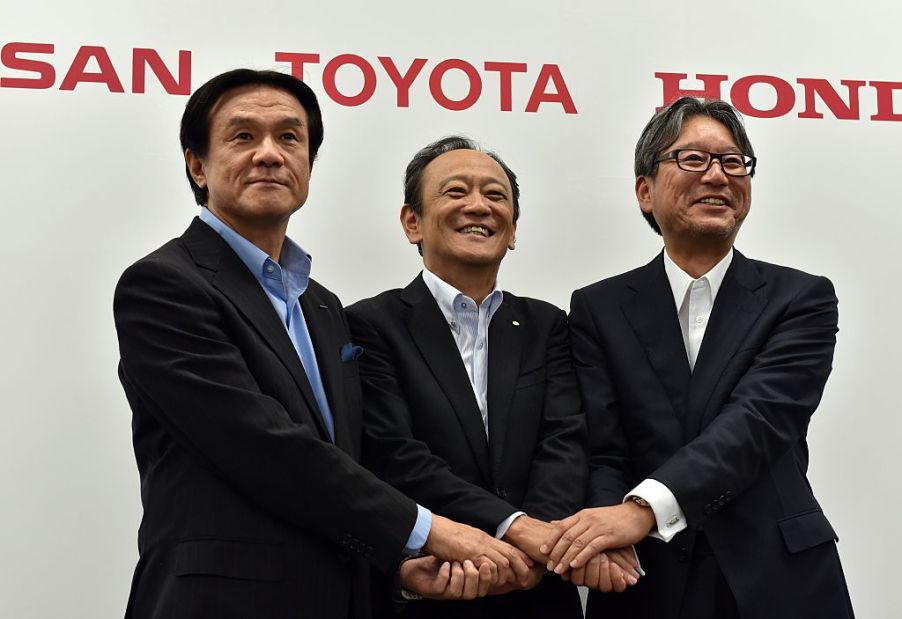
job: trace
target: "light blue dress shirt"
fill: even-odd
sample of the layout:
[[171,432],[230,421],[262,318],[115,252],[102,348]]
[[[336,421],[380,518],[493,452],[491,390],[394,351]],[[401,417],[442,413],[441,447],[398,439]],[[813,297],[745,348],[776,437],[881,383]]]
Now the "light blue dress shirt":
[[[503,301],[503,293],[496,283],[494,289],[481,303],[477,303],[424,267],[422,277],[427,287],[437,303],[449,326],[467,372],[481,415],[486,435],[488,439],[488,410],[487,395],[489,328],[493,317]],[[496,527],[496,538],[502,539],[516,518],[526,513],[521,511],[515,511]]]
[[[300,359],[309,381],[329,435],[334,442],[334,420],[325,392],[309,332],[300,303],[300,296],[307,290],[313,258],[287,236],[285,239],[280,257],[281,265],[273,260],[262,250],[243,237],[213,214],[209,209],[201,207],[200,219],[218,233],[239,257],[262,287],[283,324]],[[432,515],[430,511],[418,505],[417,520],[405,546],[405,553],[416,554],[421,550],[431,529]]]

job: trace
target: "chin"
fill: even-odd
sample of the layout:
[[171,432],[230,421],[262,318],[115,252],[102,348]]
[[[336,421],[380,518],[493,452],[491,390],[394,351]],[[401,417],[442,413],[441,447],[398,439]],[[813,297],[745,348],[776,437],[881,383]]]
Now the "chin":
[[720,220],[695,221],[689,228],[694,235],[708,237],[716,237],[720,238],[727,237],[737,232],[739,225],[732,219],[728,221]]

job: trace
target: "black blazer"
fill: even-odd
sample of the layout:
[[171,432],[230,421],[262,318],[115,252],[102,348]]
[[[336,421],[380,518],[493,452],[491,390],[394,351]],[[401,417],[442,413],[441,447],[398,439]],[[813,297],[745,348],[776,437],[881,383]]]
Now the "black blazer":
[[387,570],[396,565],[416,516],[415,504],[359,466],[361,399],[357,363],[341,350],[351,341],[341,305],[336,297],[313,280],[300,298],[335,421],[336,443],[330,443],[304,370],[284,327],[258,282],[220,236],[197,218],[181,238],[173,240],[127,269],[116,288],[114,310],[121,357],[119,374],[133,413],[133,441],[140,477],[144,513],[138,541],[140,555],[126,613],[127,617],[309,617],[342,619],[369,616],[367,561]]
[[716,299],[694,371],[690,371],[662,254],[646,266],[574,292],[570,320],[573,353],[590,431],[590,461],[589,506],[617,504],[643,478],[657,479],[674,493],[690,525],[667,544],[651,538],[638,545],[639,556],[648,575],[624,595],[591,595],[588,615],[605,618],[623,612],[632,617],[677,618],[694,537],[702,526],[744,619],[848,618],[852,612],[835,544],[836,535],[816,501],[806,477],[808,462],[807,429],[830,373],[837,328],[837,302],[830,280],[787,268],[747,259],[737,250]]
[[[481,528],[493,536],[503,520],[518,509],[543,520],[566,517],[582,506],[586,469],[585,424],[571,362],[564,313],[550,304],[506,293],[489,327],[488,392],[488,441],[474,392],[445,317],[420,276],[403,290],[391,290],[348,307],[348,316],[354,341],[366,350],[360,360],[364,397],[365,463],[386,481],[435,513]],[[469,603],[411,603],[406,612],[416,616],[516,617],[540,604],[537,594],[556,600],[557,617],[566,617],[569,609],[581,615],[575,588],[551,577],[530,596],[517,594]]]

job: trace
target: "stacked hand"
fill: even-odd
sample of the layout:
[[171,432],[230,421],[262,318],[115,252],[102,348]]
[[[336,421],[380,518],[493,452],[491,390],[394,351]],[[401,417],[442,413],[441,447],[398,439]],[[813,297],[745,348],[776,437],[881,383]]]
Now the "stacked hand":
[[500,586],[507,583],[525,586],[530,581],[530,568],[534,563],[524,552],[473,527],[455,522],[437,515],[433,515],[432,526],[423,550],[430,555],[451,563],[458,562],[462,567],[469,559],[477,570],[489,569],[492,584]]
[[[583,585],[606,592],[611,591],[621,592],[628,586],[636,584],[640,575],[638,562],[632,547],[611,549],[596,553],[587,564],[571,572],[563,569],[556,573],[578,585]],[[554,548],[555,544],[548,544],[549,540],[556,539],[562,529],[559,523],[551,524],[522,515],[515,520],[504,538],[524,551],[539,565],[548,565],[548,569],[553,570],[559,563],[552,560],[546,549]]]
[[442,561],[432,556],[426,556],[402,562],[399,572],[400,583],[403,588],[427,598],[446,600],[467,600],[485,596],[492,585],[493,575],[488,563],[484,563],[477,569],[471,560],[466,560],[462,563]]
[[563,572],[560,577],[573,583],[604,592],[622,592],[629,586],[635,585],[638,581],[640,575],[638,563],[633,546],[617,549],[609,549],[594,556],[582,567]]
[[549,557],[548,567],[557,573],[562,574],[569,569],[577,569],[582,568],[601,552],[619,548],[629,547],[645,538],[655,525],[654,513],[647,507],[629,501],[620,505],[585,509],[557,523],[555,532],[545,540],[541,548]]
[[543,566],[575,584],[606,592],[611,591],[621,592],[638,581],[641,571],[632,545],[645,537],[655,524],[653,512],[647,508],[629,502],[617,506],[585,509],[561,521],[548,523],[523,515],[514,520],[502,542],[475,528],[435,515],[424,550],[430,555],[402,563],[399,575],[403,588],[433,599],[462,600],[535,587],[546,573]]

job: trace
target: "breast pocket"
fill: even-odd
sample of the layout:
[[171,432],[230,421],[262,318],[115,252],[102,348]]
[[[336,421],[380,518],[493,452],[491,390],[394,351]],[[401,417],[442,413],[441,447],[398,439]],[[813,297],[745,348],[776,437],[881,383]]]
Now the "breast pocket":
[[520,374],[517,381],[515,389],[518,390],[525,389],[545,382],[545,377],[544,366],[530,370],[528,370]]

